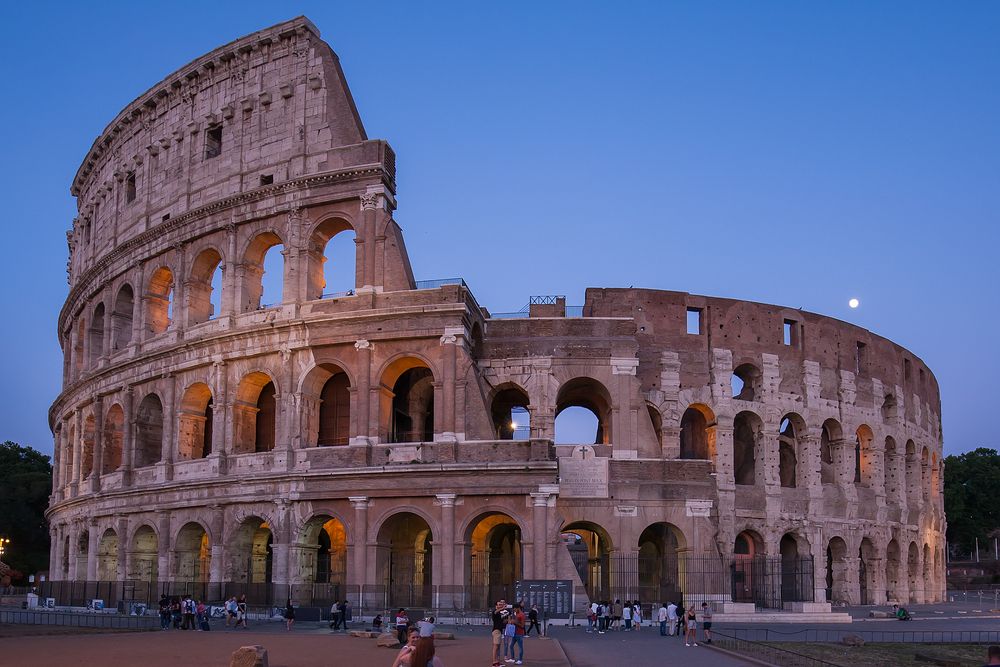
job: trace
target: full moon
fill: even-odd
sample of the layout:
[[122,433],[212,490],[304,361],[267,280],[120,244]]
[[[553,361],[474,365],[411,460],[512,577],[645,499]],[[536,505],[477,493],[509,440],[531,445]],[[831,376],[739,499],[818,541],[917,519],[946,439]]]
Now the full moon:
[[857,309],[860,304],[859,300],[856,298],[851,298],[848,303],[849,307],[853,309]]

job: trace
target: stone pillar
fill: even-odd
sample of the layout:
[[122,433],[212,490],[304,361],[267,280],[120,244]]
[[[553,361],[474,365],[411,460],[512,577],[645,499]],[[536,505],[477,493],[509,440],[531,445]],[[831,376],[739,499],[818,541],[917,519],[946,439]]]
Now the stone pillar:
[[[777,489],[780,493],[780,453],[779,432],[774,428],[767,428],[761,432],[755,447],[755,466],[758,471],[757,476],[757,481],[770,489]],[[774,426],[769,424],[768,427]]]
[[71,486],[70,494],[73,496],[77,495],[82,470],[81,461],[82,423],[81,416],[81,412],[78,407],[74,412],[74,427],[73,429],[74,437],[72,445],[73,449],[73,464],[70,487]]
[[440,344],[443,348],[442,353],[442,392],[443,404],[441,414],[441,421],[440,436],[436,436],[437,440],[456,441],[456,414],[455,410],[456,394],[456,359],[458,352],[458,348],[462,343],[461,338],[464,334],[464,327],[446,327],[444,333],[440,339]]
[[175,410],[176,376],[169,374],[166,380],[167,386],[163,408],[163,421],[161,457],[160,465],[162,469],[162,481],[172,480],[176,429],[175,425],[177,417]]
[[131,485],[134,456],[134,432],[135,426],[133,418],[133,405],[134,399],[132,387],[124,384],[122,388],[123,426],[122,461],[121,466],[123,473],[122,485],[126,487]]
[[51,525],[49,530],[50,534],[49,576],[49,580],[55,581],[60,580],[61,570],[61,562],[62,548],[61,550],[62,540],[60,539],[61,531],[61,526]]
[[363,586],[367,580],[368,548],[368,511],[370,504],[368,496],[350,496],[348,499],[355,511],[354,524],[352,531],[352,561],[347,573],[347,584],[358,586],[361,591],[363,600]]
[[106,304],[104,318],[104,323],[102,343],[102,355],[98,362],[100,366],[105,366],[111,354],[111,342],[114,323],[113,314],[114,309],[113,304]]
[[161,582],[174,581],[174,573],[171,569],[170,554],[172,554],[174,548],[171,530],[170,511],[159,511],[157,515],[158,551],[158,563],[157,565],[158,577]]
[[91,519],[88,524],[88,541],[87,554],[86,581],[98,581],[98,553],[101,536],[99,532],[96,520]]
[[375,246],[377,211],[380,203],[381,195],[376,192],[361,194],[363,245],[364,254],[363,269],[362,290],[374,290],[376,285],[375,278],[376,250]]
[[116,516],[116,530],[118,537],[117,559],[116,576],[118,581],[124,581],[127,577],[127,566],[128,528],[128,519],[123,516]]
[[830,602],[826,596],[827,554],[827,543],[823,542],[822,535],[819,530],[811,537],[810,541],[811,549],[814,565],[814,602]]
[[441,509],[441,535],[440,539],[441,549],[442,579],[433,583],[450,587],[455,584],[455,507],[457,496],[451,492],[445,494],[436,494],[436,503]]
[[527,579],[533,578],[540,579],[545,578],[547,551],[548,532],[547,519],[549,498],[551,494],[547,492],[534,492],[530,494],[533,502],[532,525],[532,572],[524,572]]
[[276,586],[286,586],[289,582],[289,566],[288,551],[291,529],[290,525],[291,515],[288,502],[279,499],[276,503],[277,509],[276,513],[278,517],[277,526],[272,526],[273,541],[272,546],[272,584]]
[[[57,422],[53,437],[53,445],[54,443],[52,470],[53,477],[52,484],[52,491],[53,501],[58,501],[61,489],[62,469],[61,471],[62,456],[61,452],[63,444],[63,430],[61,422]],[[50,571],[55,570],[50,564]]]
[[76,581],[77,568],[80,532],[80,526],[79,522],[74,522],[69,525],[68,532],[69,544],[68,555],[67,572],[65,580],[70,581]]
[[172,315],[168,330],[173,331],[182,331],[187,321],[186,292],[185,244],[177,243],[174,247],[176,254],[176,272],[173,277],[174,293],[172,297]]
[[226,258],[223,269],[222,297],[220,303],[220,309],[219,318],[230,318],[237,312],[236,303],[238,285],[236,279],[236,267],[238,262],[236,258],[237,246],[237,226],[231,222],[226,226],[226,243],[227,247]]
[[378,433],[371,430],[371,408],[372,394],[370,390],[371,380],[371,367],[372,345],[368,340],[362,339],[357,341],[354,346],[357,354],[357,367],[356,380],[357,384],[356,403],[357,415],[355,425],[355,430],[351,438],[351,444],[357,444],[366,445],[372,442],[371,436]]
[[101,489],[100,482],[100,478],[103,471],[103,425],[104,413],[103,398],[99,396],[94,400],[93,406],[95,425],[93,458],[92,473],[91,471],[92,483],[91,490],[96,492]]

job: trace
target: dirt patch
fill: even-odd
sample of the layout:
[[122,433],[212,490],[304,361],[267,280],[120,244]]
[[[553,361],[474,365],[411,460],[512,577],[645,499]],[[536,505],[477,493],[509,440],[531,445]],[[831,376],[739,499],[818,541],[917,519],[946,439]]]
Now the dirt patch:
[[947,660],[958,660],[963,667],[979,667],[985,662],[987,646],[971,644],[868,643],[860,647],[848,647],[836,644],[793,642],[775,642],[767,645],[781,648],[846,667],[884,667],[888,665],[903,667],[927,667],[933,663],[916,660],[915,654]]
[[146,632],[149,630],[110,629],[102,628],[85,628],[65,626],[46,625],[0,624],[0,639],[13,639],[21,637],[64,635],[84,635]]

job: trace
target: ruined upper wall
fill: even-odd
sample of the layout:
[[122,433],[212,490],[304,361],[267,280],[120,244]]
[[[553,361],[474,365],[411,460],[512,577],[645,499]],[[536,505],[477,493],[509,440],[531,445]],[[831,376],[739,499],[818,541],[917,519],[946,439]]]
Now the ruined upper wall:
[[69,235],[71,282],[109,249],[186,211],[235,194],[316,173],[363,164],[373,151],[342,149],[365,142],[367,138],[336,55],[320,38],[318,30],[303,16],[241,38],[192,61],[149,89],[119,113],[94,143],[74,179],[71,191],[77,198],[79,214]]

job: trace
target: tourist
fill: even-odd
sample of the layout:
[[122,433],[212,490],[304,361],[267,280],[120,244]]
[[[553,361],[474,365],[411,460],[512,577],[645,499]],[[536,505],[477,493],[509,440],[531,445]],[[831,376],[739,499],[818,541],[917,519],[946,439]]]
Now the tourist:
[[[514,605],[512,615],[514,630],[510,643],[510,657],[517,666],[523,664],[524,650],[523,640],[525,633],[525,624],[526,618],[520,603]],[[515,652],[514,647],[518,649],[516,659],[514,656]]]
[[443,667],[443,662],[435,654],[434,642],[432,637],[421,637],[418,641],[415,648],[412,653],[407,667]]
[[990,645],[987,651],[987,659],[988,661],[984,667],[988,667],[1000,665],[1000,645]]
[[180,599],[177,596],[172,597],[170,606],[172,622],[172,627],[175,629],[180,629],[182,620],[182,611]]
[[419,636],[422,638],[429,637],[433,637],[435,626],[435,619],[432,615],[417,622],[417,626],[419,630]]
[[637,600],[633,602],[632,613],[632,617],[633,625],[636,631],[641,630],[642,618],[642,612],[641,603]]
[[283,615],[286,621],[286,631],[291,631],[294,625],[295,617],[295,613],[293,605],[291,600],[287,599],[285,610]]
[[632,616],[633,610],[631,601],[626,601],[621,611],[624,624],[624,631],[631,631],[632,625]]
[[351,605],[350,601],[345,599],[343,602],[343,623],[344,631],[347,632],[348,628],[348,622],[353,620]]
[[210,630],[209,621],[209,610],[204,601],[198,600],[196,606],[196,622],[198,631],[206,631]]
[[[407,630],[410,620],[404,608],[400,608],[396,614],[395,619],[395,625],[397,633],[397,637],[400,644],[403,645],[407,643]],[[340,610],[338,604],[338,615]]]
[[596,603],[594,603],[588,611],[587,617],[588,623],[588,629],[585,631],[588,633],[593,633],[594,629],[597,622]]
[[662,603],[657,613],[657,620],[660,626],[660,636],[667,636],[667,623],[669,616],[667,610],[666,603]]
[[340,620],[339,603],[335,600],[331,605],[330,610],[330,614],[331,620],[329,624],[329,628],[333,630],[339,629]]
[[623,612],[623,608],[620,599],[616,599],[612,608],[611,617],[611,625],[613,630],[621,630],[621,624]]
[[245,593],[239,597],[237,604],[237,612],[236,623],[234,628],[242,626],[245,629],[247,629],[247,613],[248,611]]
[[513,652],[513,639],[516,633],[516,626],[514,613],[511,610],[506,619],[506,624],[503,633],[503,652],[504,662],[509,663],[514,663]]
[[225,624],[228,628],[231,622],[235,622],[237,615],[237,600],[235,596],[231,596],[225,603],[226,620]]
[[413,652],[416,648],[420,638],[418,629],[415,627],[409,629],[404,638],[405,641],[391,667],[411,667],[411,659]]
[[338,629],[342,628],[347,633],[348,611],[348,602],[344,600],[337,604],[337,613],[338,625],[334,629]]
[[685,646],[698,646],[696,640],[697,624],[695,607],[692,603],[685,614],[686,627],[685,638]]
[[706,602],[702,602],[702,626],[706,644],[712,644],[711,632],[713,613],[712,607]]
[[501,647],[509,613],[507,609],[505,600],[501,599],[496,602],[495,608],[491,616],[492,622],[492,667],[499,667],[503,664],[501,654]]
[[903,607],[897,604],[893,604],[894,615],[897,620],[903,621],[907,621],[911,620],[911,616],[909,612]]
[[372,621],[372,627],[374,632],[381,632],[383,621],[381,614],[377,614]]
[[601,619],[603,629],[598,632],[602,635],[610,629],[612,617],[612,609],[611,604],[607,601],[602,602]]
[[525,637],[529,636],[532,628],[536,628],[536,635],[541,635],[542,633],[539,624],[539,612],[536,604],[532,604],[528,614],[529,625],[525,633]]
[[182,630],[195,630],[195,608],[196,606],[194,601],[190,595],[184,595],[181,605],[182,611]]
[[159,600],[159,610],[161,630],[166,630],[169,628],[171,615],[170,604],[169,598],[164,593]]
[[677,605],[670,601],[667,606],[667,619],[669,635],[674,636],[679,630],[678,622]]

